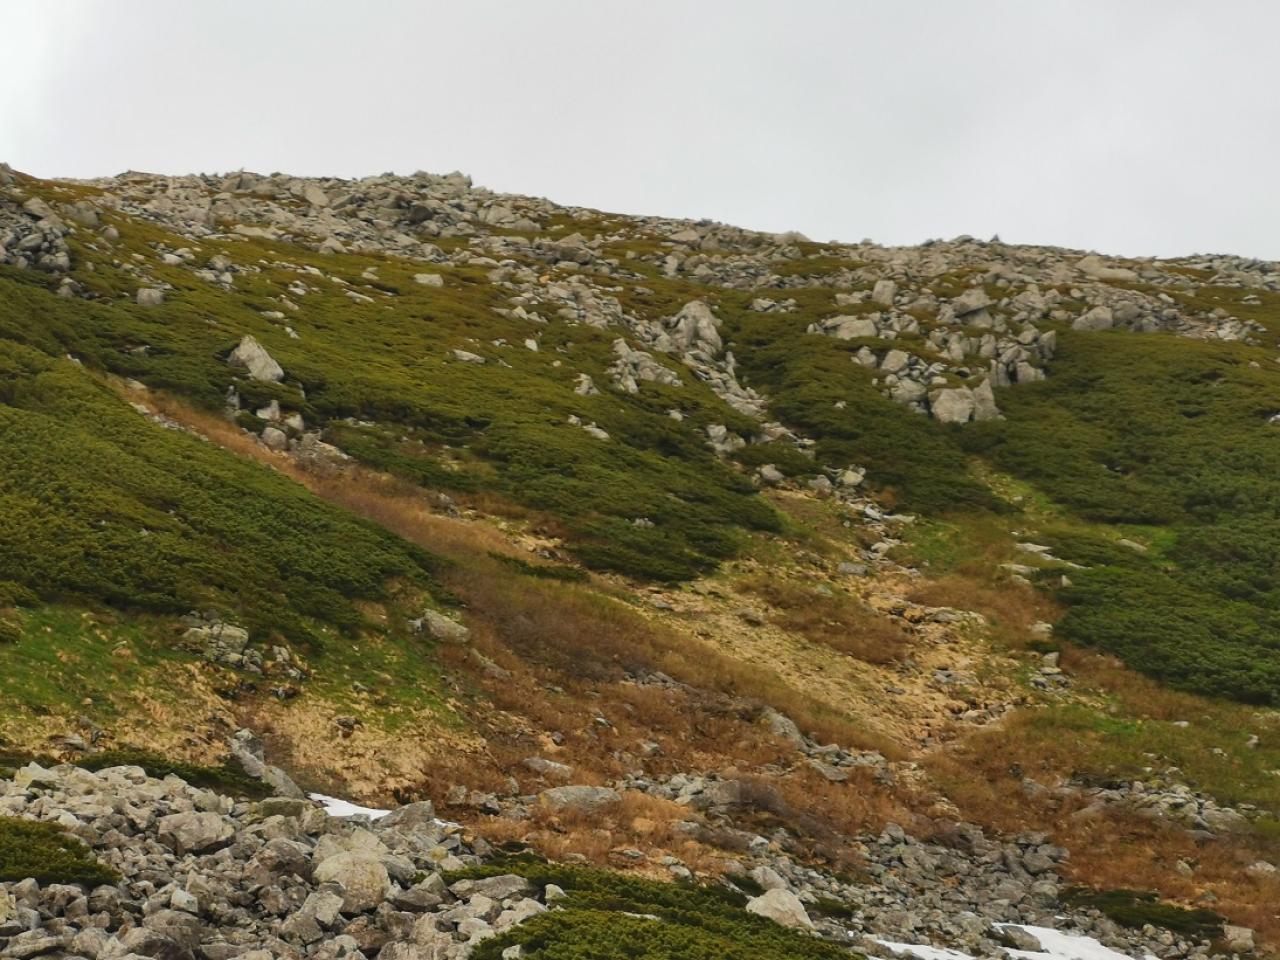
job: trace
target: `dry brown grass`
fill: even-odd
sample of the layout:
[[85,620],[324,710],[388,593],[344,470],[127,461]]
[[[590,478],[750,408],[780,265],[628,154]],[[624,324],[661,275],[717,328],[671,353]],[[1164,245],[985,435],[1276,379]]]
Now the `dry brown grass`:
[[[1073,852],[1067,867],[1067,878],[1095,888],[1151,890],[1172,901],[1196,906],[1207,892],[1218,899],[1210,905],[1234,922],[1253,927],[1270,943],[1280,944],[1280,880],[1251,878],[1243,869],[1259,859],[1280,860],[1280,842],[1248,830],[1224,834],[1206,843],[1178,824],[1152,822],[1117,808],[1100,816],[1079,814],[1088,801],[1082,797],[1028,796],[1020,786],[1024,774],[1050,786],[1062,782],[1078,769],[1087,769],[1099,762],[1085,740],[1069,737],[1047,737],[1032,728],[1033,716],[1019,712],[1001,726],[975,734],[946,753],[934,753],[926,761],[929,772],[966,819],[1001,832],[1044,831]],[[1175,868],[1180,859],[1196,865],[1192,877],[1183,877]]]
[[888,822],[911,824],[917,817],[902,795],[874,781],[873,772],[866,768],[848,770],[849,780],[842,782],[831,782],[811,767],[802,766],[781,777],[746,777],[743,781],[743,797],[750,808],[763,818],[762,827],[782,825],[799,834],[804,854],[828,863],[841,872],[856,866],[858,859],[851,854],[848,838],[864,833],[879,833]]
[[1048,595],[1029,586],[1012,582],[994,585],[980,578],[957,573],[932,580],[921,580],[908,594],[908,600],[922,605],[975,611],[985,616],[991,625],[993,637],[1012,649],[1024,649],[1032,637],[1031,628],[1037,621],[1054,622],[1061,616],[1062,610]]
[[842,594],[824,594],[797,583],[766,574],[745,578],[740,584],[742,588],[764,599],[772,608],[769,619],[781,628],[868,663],[883,664],[901,660],[906,654],[908,639],[902,628],[888,617],[870,608],[854,597]]
[[1165,687],[1153,679],[1128,668],[1115,657],[1064,644],[1061,653],[1061,666],[1079,682],[1110,693],[1131,715],[1166,721],[1180,720],[1196,716],[1203,712],[1207,702],[1204,698]]
[[[724,854],[692,838],[675,825],[690,817],[690,809],[675,803],[634,791],[624,791],[620,803],[613,809],[588,815],[579,813],[553,813],[535,806],[528,821],[487,817],[472,824],[492,843],[524,843],[556,861],[581,857],[593,865],[630,869],[661,878],[670,878],[670,873],[658,863],[663,856],[676,856],[690,869],[704,876],[722,873]],[[628,851],[638,851],[644,856],[636,858]]]

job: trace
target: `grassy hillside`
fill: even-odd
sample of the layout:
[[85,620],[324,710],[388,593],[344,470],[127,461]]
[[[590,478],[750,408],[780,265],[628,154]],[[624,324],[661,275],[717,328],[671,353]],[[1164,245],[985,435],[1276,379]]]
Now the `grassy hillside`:
[[[544,241],[578,232],[613,238],[597,250],[627,265],[627,277],[590,281],[633,317],[661,322],[694,298],[711,304],[742,381],[769,397],[768,415],[813,441],[806,451],[786,441],[753,444],[720,458],[706,444],[706,428],[718,424],[749,438],[760,429],[671,357],[654,356],[683,376],[680,387],[647,382],[634,395],[614,388],[609,370],[621,328],[586,325],[546,302],[537,321],[511,311],[514,275],[571,281],[573,272],[512,250],[500,261],[461,237],[439,238],[447,263],[429,265],[440,286],[415,282],[424,264],[379,254],[321,253],[295,243],[228,235],[192,243],[147,220],[103,212],[116,239],[80,232],[69,237],[76,278],[93,299],[59,298],[39,274],[0,268],[0,337],[50,358],[71,354],[93,369],[136,378],[211,411],[221,411],[231,390],[241,399],[238,423],[258,431],[266,424],[254,412],[273,401],[373,468],[531,521],[589,567],[667,583],[691,579],[738,555],[753,534],[784,532],[784,521],[758,492],[750,473],[769,462],[797,481],[856,465],[867,468],[867,489],[888,506],[966,528],[990,543],[1029,527],[1071,565],[1038,578],[1067,606],[1060,636],[1118,654],[1137,668],[1188,689],[1265,704],[1280,699],[1277,628],[1277,427],[1267,419],[1280,410],[1277,371],[1267,348],[1155,334],[1074,332],[1063,320],[1042,320],[1061,343],[1046,380],[998,391],[1005,419],[957,426],[940,423],[887,400],[878,370],[853,361],[860,347],[884,351],[886,340],[841,340],[804,331],[837,310],[869,316],[879,310],[861,260],[837,248],[801,243],[768,276],[794,304],[787,312],[757,312],[748,306],[762,291],[673,275],[656,261],[669,246],[621,218],[559,217],[547,221]],[[204,530],[211,539],[245,544],[254,559],[243,565],[214,563],[196,538],[172,535],[177,519],[152,520],[148,557],[166,557],[161,574],[145,569],[124,533],[111,526],[91,531],[108,560],[80,578],[61,570],[60,553],[13,541],[36,558],[14,582],[165,609],[196,605],[201,591],[235,595],[242,614],[260,624],[283,580],[294,631],[309,617],[353,624],[348,599],[372,597],[383,583],[423,565],[378,542],[360,569],[326,551],[324,525],[302,559],[278,532],[308,522],[292,516],[264,518],[258,535],[240,534],[235,512]],[[1280,296],[1209,284],[1210,272],[1178,267],[1155,286],[1132,278],[1119,286],[1203,313],[1215,309],[1267,325],[1280,318]],[[9,426],[14,444],[30,446],[71,389],[60,360],[49,371],[18,369],[23,416]],[[953,298],[980,282],[997,316],[1016,326],[1006,273],[968,265],[913,281],[933,297]],[[86,438],[73,433],[30,455],[43,472],[113,457],[93,443],[124,444],[125,428],[108,416]],[[244,334],[254,335],[285,369],[281,383],[256,383],[224,361]],[[939,326],[935,308],[901,305],[920,331],[895,338],[895,345],[929,359],[938,355],[925,338]],[[212,497],[148,475],[135,480],[166,503]],[[96,188],[32,182],[27,187],[53,203],[92,197]],[[162,306],[135,305],[140,273],[168,288]],[[993,487],[991,469],[1024,484],[1030,499],[1020,505]],[[232,265],[233,283],[210,283],[193,269],[216,258]],[[1061,282],[1048,292],[1070,311],[1086,308],[1079,290]],[[113,497],[111,486],[76,490],[77,504]],[[949,374],[938,383],[976,385],[986,374],[976,361],[966,379]],[[73,546],[87,537],[83,529],[60,537]],[[46,495],[27,490],[27,514]],[[161,255],[187,242],[188,258]],[[578,392],[584,374],[600,391]],[[123,484],[136,470],[112,469]]]
[[240,461],[196,438],[150,424],[78,364],[0,340],[0,441],[7,454],[0,463],[0,580],[11,601],[36,598],[159,613],[222,610],[255,632],[306,640],[317,623],[350,630],[361,626],[351,600],[383,598],[393,578],[425,590],[430,578],[431,558],[370,525],[328,507],[270,471]]
[[1280,703],[1280,503],[1280,427],[1268,421],[1280,408],[1280,381],[1266,351],[1232,345],[1110,333],[1066,336],[1050,379],[1008,393],[1005,422],[972,425],[962,436],[966,447],[1041,490],[1058,509],[1058,518],[1042,531],[1055,554],[1084,568],[1065,570],[1071,585],[1058,592],[1068,611],[1059,628],[1063,637],[1117,654],[1136,668],[1182,688],[1259,703]]

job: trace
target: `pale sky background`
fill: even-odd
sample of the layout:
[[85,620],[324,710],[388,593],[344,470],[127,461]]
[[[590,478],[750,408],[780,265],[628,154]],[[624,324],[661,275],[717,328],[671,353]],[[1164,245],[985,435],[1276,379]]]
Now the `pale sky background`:
[[704,217],[764,230],[799,229],[814,239],[908,243],[965,233],[1135,255],[1228,252],[1280,260],[1280,3],[1275,0],[842,0],[358,0],[0,0],[0,159],[35,175],[89,177],[135,169],[168,173],[250,170],[350,177],[387,171],[466,171],[481,185],[619,212]]

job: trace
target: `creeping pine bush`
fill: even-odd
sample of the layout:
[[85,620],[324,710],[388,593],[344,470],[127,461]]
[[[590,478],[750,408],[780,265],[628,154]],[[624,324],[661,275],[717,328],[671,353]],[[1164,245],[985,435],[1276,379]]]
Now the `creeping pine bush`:
[[505,949],[520,944],[524,956],[547,960],[750,960],[848,960],[848,952],[744,911],[745,897],[725,887],[687,883],[672,884],[643,880],[602,871],[525,860],[493,864],[452,875],[449,880],[517,872],[539,887],[554,883],[569,894],[556,910],[537,915],[506,934],[480,944],[474,955],[481,960],[498,960]]
[[300,640],[314,636],[314,621],[352,630],[361,622],[351,600],[381,598],[391,578],[428,585],[434,562],[425,552],[364,521],[320,501],[298,485],[181,432],[157,429],[76,365],[0,339],[0,543],[0,584],[17,600],[82,600],[128,609],[172,613],[211,608],[229,609],[252,631],[266,634],[279,630]]
[[1078,907],[1096,909],[1115,922],[1123,926],[1139,929],[1148,924],[1170,930],[1187,937],[1210,939],[1222,936],[1224,917],[1207,909],[1189,909],[1160,901],[1155,893],[1120,889],[1100,891],[1082,887],[1073,887],[1064,891],[1062,898],[1065,902]]
[[75,765],[88,770],[96,771],[119,766],[140,766],[151,777],[161,779],[172,774],[193,786],[209,789],[228,795],[259,799],[271,795],[271,789],[260,781],[249,777],[229,760],[218,766],[202,766],[174,760],[146,751],[128,748],[85,755]]
[[116,882],[119,878],[116,873],[96,860],[81,841],[64,833],[60,828],[52,824],[8,817],[0,817],[0,881],[19,881],[30,877],[41,883],[82,884],[89,887]]
[[1071,586],[1059,594],[1069,607],[1058,635],[1117,654],[1131,666],[1172,685],[1195,692],[1264,704],[1280,704],[1280,483],[1280,433],[1266,414],[1280,408],[1280,386],[1271,370],[1249,362],[1259,351],[1246,346],[1122,332],[1085,334],[1066,331],[1048,379],[1000,393],[1007,420],[970,424],[962,435],[967,447],[1005,470],[1033,483],[1070,513],[1102,525],[1155,527],[1169,546],[1140,553],[1114,542],[1125,534],[1060,532],[1049,537],[1057,555],[1086,567],[1070,573]]
[[971,474],[967,457],[957,443],[958,430],[920,415],[886,398],[870,381],[873,375],[852,360],[857,344],[804,332],[809,315],[757,313],[739,309],[726,312],[725,336],[732,337],[743,377],[770,397],[770,414],[818,442],[815,449],[818,462],[839,468],[858,464],[867,467],[869,483],[893,496],[902,508],[927,512],[942,512],[966,509],[1002,509],[990,490]]

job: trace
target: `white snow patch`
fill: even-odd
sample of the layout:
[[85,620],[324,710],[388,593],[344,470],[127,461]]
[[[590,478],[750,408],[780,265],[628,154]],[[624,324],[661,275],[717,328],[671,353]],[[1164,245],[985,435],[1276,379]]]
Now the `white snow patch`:
[[898,954],[903,954],[923,960],[975,960],[969,955],[957,950],[926,945],[914,945],[888,941],[877,938],[872,938],[879,944]]
[[[1005,954],[1012,960],[1134,960],[1130,956],[1107,947],[1094,938],[1078,934],[1072,934],[1046,927],[1008,923],[993,925],[998,929],[1017,928],[1033,936],[1041,943],[1042,951],[1005,949]],[[876,942],[897,954],[924,960],[976,960],[969,955],[955,949],[899,943],[874,938]],[[1147,960],[1157,960],[1149,951],[1145,956]]]
[[312,792],[309,797],[320,804],[330,816],[341,818],[364,816],[372,820],[377,820],[389,814],[391,810],[364,807],[352,803],[348,801]]
[[[1128,955],[1107,947],[1094,938],[1078,934],[1071,934],[1051,928],[1018,924],[997,924],[997,928],[1018,928],[1035,937],[1041,943],[1042,951],[1028,951],[1012,949],[1005,951],[1016,960],[1132,960]],[[1147,960],[1156,960],[1148,951],[1146,955]]]

